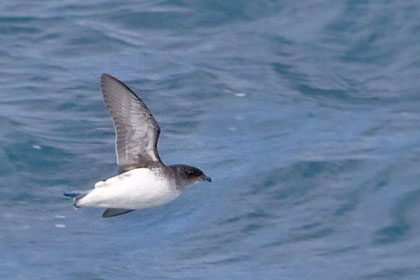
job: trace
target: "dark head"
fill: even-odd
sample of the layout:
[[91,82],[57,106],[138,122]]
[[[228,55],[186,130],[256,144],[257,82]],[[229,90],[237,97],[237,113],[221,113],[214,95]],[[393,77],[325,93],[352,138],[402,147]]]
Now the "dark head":
[[194,167],[183,165],[175,165],[171,167],[174,168],[178,178],[181,178],[186,181],[190,184],[192,184],[196,182],[204,181],[211,182],[212,180],[211,178],[207,176],[199,169]]

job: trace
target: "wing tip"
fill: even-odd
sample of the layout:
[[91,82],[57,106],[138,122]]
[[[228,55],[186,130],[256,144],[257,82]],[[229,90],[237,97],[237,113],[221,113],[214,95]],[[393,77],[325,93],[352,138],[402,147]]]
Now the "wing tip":
[[102,89],[108,81],[112,80],[116,80],[119,81],[116,78],[111,75],[107,73],[103,73],[100,78],[101,84]]
[[108,78],[113,78],[113,76],[107,73],[102,73],[101,76],[101,80]]
[[121,86],[125,88],[138,98],[132,90],[126,85],[121,81],[115,77],[107,73],[103,73],[101,76],[100,80],[101,82],[101,89],[103,93],[105,93],[104,91],[108,89],[109,91],[115,90],[115,87],[120,86]]

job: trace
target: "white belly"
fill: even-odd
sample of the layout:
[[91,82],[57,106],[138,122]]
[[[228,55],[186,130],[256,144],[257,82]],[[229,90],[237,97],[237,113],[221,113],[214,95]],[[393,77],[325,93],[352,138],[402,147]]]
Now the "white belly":
[[168,202],[178,197],[181,193],[167,180],[163,180],[160,175],[146,168],[138,168],[103,181],[97,182],[94,189],[76,203],[78,207],[88,206],[95,207],[133,209],[140,209],[154,207]]

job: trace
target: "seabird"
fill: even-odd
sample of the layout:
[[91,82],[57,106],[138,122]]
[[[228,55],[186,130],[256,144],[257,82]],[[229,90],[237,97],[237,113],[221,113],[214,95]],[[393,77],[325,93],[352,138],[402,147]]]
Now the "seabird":
[[116,146],[117,163],[119,167],[119,174],[106,180],[97,182],[92,190],[84,192],[69,192],[64,194],[73,198],[73,203],[76,208],[87,207],[96,207],[107,208],[101,217],[111,217],[121,215],[139,209],[143,209],[158,206],[173,200],[183,193],[188,187],[197,182],[204,181],[212,182],[211,178],[205,175],[200,169],[185,165],[173,165],[167,166],[161,161],[157,148],[157,144],[160,131],[159,125],[141,99],[125,84],[109,74],[101,74],[101,88],[106,106],[113,122],[116,135],[115,148]]

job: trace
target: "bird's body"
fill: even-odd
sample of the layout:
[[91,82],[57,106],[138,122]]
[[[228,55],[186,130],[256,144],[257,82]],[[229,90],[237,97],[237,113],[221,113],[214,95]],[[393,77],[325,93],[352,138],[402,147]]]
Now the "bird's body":
[[164,176],[160,169],[137,168],[126,172],[103,181],[97,182],[94,189],[76,201],[75,206],[80,207],[88,206],[93,207],[128,209],[143,209],[158,206],[168,202],[176,198],[182,193],[183,189],[177,189],[175,180],[167,180]]
[[142,100],[122,82],[107,74],[103,74],[101,78],[101,89],[104,96],[104,100],[113,122],[116,134],[116,151],[120,174],[103,181],[97,182],[92,190],[85,192],[73,192],[64,194],[74,198],[74,204],[75,208],[86,207],[100,207],[107,208],[102,217],[111,217],[127,213],[137,209],[141,209],[159,206],[176,198],[189,186],[198,181],[212,181],[202,171],[197,168],[184,165],[175,165],[167,166],[161,161],[157,149],[157,143],[160,132],[160,127]]

